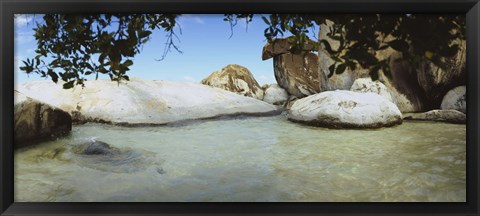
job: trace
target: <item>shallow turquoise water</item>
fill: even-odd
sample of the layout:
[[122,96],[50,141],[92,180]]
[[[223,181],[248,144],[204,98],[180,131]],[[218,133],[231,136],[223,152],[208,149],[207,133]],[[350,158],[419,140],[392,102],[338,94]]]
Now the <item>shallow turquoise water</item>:
[[[70,201],[74,202],[139,201],[145,202],[178,201],[342,201],[430,201],[465,202],[466,198],[466,125],[426,122],[405,122],[397,127],[369,130],[339,130],[309,127],[290,122],[283,116],[242,118],[192,122],[168,126],[132,128],[95,124],[74,126],[72,133],[67,137],[15,152],[15,201]],[[94,138],[103,141],[128,153],[117,157],[88,157],[74,153],[71,147]]]

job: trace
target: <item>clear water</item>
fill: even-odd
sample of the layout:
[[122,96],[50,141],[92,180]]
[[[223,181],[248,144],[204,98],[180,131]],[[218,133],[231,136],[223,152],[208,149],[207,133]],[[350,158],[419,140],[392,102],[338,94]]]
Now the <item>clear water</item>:
[[[397,127],[369,130],[338,130],[310,127],[289,122],[283,115],[272,117],[241,118],[205,121],[158,127],[131,128],[97,124],[75,126],[70,136],[15,152],[15,202],[58,201],[86,202],[127,201],[155,202],[170,201],[293,201],[347,202],[382,201],[429,201],[466,202],[466,126],[431,122],[405,122]],[[71,147],[93,138],[108,143],[122,150],[123,154],[106,157],[78,155]]]

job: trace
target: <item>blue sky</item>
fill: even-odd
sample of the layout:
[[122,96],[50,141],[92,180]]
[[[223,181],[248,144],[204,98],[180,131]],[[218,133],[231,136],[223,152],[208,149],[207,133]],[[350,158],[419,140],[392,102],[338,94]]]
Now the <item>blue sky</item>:
[[[145,79],[170,80],[190,82],[199,82],[213,72],[229,64],[239,64],[249,69],[260,84],[275,83],[272,58],[263,62],[261,58],[262,49],[266,41],[263,34],[266,25],[261,19],[260,15],[254,16],[253,22],[249,23],[247,32],[245,23],[241,22],[234,28],[234,35],[230,38],[231,33],[229,24],[223,20],[223,15],[190,15],[181,15],[178,21],[180,25],[182,34],[179,34],[180,41],[176,41],[183,53],[183,54],[173,51],[162,61],[154,60],[161,58],[166,40],[165,33],[161,30],[154,32],[150,41],[143,47],[143,51],[134,58],[134,64],[128,72],[129,77],[137,77]],[[23,59],[35,56],[36,41],[33,36],[34,20],[41,21],[41,16],[30,16],[20,16],[15,19],[15,49],[16,85],[33,80],[46,79],[36,75],[27,75],[17,69]],[[99,78],[108,78],[107,75]]]

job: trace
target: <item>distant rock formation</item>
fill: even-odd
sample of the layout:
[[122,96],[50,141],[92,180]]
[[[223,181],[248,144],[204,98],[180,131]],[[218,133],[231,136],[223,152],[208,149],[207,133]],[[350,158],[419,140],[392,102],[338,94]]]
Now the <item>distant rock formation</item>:
[[72,128],[72,118],[68,113],[56,107],[44,103],[26,96],[18,91],[14,91],[14,138],[15,148],[35,144],[46,139],[50,139],[70,132]]
[[380,95],[373,93],[362,93],[343,90],[338,90],[334,91],[327,91],[309,96],[298,100],[294,102],[289,111],[288,116],[289,120],[306,124],[311,125],[332,128],[376,128],[396,125],[402,123],[402,115],[397,106]]
[[248,115],[269,115],[278,114],[282,112],[275,106],[256,99],[239,95],[231,92],[201,84],[166,81],[147,80],[131,78],[129,82],[118,84],[109,80],[90,80],[85,83],[85,88],[78,86],[68,90],[62,89],[62,83],[55,84],[51,81],[35,81],[19,86],[18,91],[33,98],[40,100],[69,112],[73,116],[73,121],[78,123],[93,122],[107,123],[121,125],[159,125],[186,120],[213,118],[219,116],[243,114]]
[[241,95],[255,98],[261,100],[263,99],[263,90],[248,69],[242,66],[235,64],[230,64],[218,71],[214,72],[209,76],[201,81],[201,83],[210,86],[219,88],[236,93]]

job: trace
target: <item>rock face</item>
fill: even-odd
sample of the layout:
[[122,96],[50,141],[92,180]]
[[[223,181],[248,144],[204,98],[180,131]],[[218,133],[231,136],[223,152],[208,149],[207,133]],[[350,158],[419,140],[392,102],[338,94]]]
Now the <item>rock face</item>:
[[466,113],[466,86],[459,86],[449,91],[444,97],[441,104],[441,109],[444,110],[456,110],[461,112]]
[[[334,74],[330,77],[326,79],[325,87],[324,85],[325,90],[349,90],[356,79],[364,77],[368,77],[368,70],[362,69],[357,66],[357,70],[351,71],[348,67],[342,74]],[[329,68],[335,61],[331,58],[329,53],[326,50],[323,44],[318,47],[319,73],[321,73],[321,76],[327,77],[330,72]],[[334,23],[330,20],[326,20],[326,22],[320,25],[320,27],[318,39],[327,41],[333,50],[337,50],[340,46],[340,42],[332,39],[328,35],[330,30]]]
[[311,125],[333,128],[376,128],[395,125],[402,123],[402,115],[400,111],[394,104],[378,94],[372,93],[362,93],[340,90],[328,91],[309,96],[298,100],[291,107],[288,114],[288,118],[293,121]]
[[391,102],[395,102],[392,97],[391,94],[385,85],[379,81],[378,80],[374,81],[373,82],[371,78],[362,78],[355,80],[350,89],[352,91],[357,92],[361,92],[365,93],[369,92],[378,94],[378,95],[382,96],[386,99]]
[[219,88],[236,93],[242,95],[255,98],[261,100],[263,99],[263,90],[248,69],[242,66],[234,64],[230,64],[220,70],[213,73],[209,76],[201,81],[201,83],[210,86]]
[[459,111],[455,110],[432,110],[427,112],[421,113],[410,113],[404,114],[404,119],[413,120],[439,121],[451,123],[464,124],[466,123],[466,115],[463,113]]
[[[290,37],[288,38],[277,38],[273,39],[271,43],[267,43],[263,48],[262,53],[262,60],[266,60],[282,54],[290,53],[291,51],[292,46],[288,40]],[[314,41],[309,40],[305,45],[304,50],[305,51],[313,51],[314,49]]]
[[272,85],[268,85],[264,86],[264,94],[263,101],[267,102],[268,103],[276,105],[281,105],[285,103],[288,99],[288,93],[282,88],[277,85],[279,84],[270,84]]
[[452,44],[458,45],[459,51],[454,56],[447,58],[442,58],[441,60],[445,65],[444,69],[434,64],[430,60],[426,59],[416,68],[417,78],[419,84],[426,94],[428,102],[431,104],[430,108],[436,108],[438,109],[445,94],[454,87],[466,84],[466,40],[455,40]]
[[287,38],[282,38],[278,39],[274,39],[272,43],[268,43],[264,46],[261,59],[266,60],[273,57],[274,72],[276,80],[279,86],[287,91],[289,94],[299,98],[320,92],[321,80],[318,76],[318,56],[312,52],[314,48],[314,41],[309,41],[305,46],[304,50],[296,52],[291,51],[291,46]]
[[[426,58],[422,60],[418,66],[414,66],[410,63],[403,59],[401,53],[389,48],[375,52],[375,56],[380,60],[390,59],[389,64],[391,69],[390,76],[386,76],[380,71],[380,79],[390,91],[393,98],[399,109],[403,112],[418,112],[440,108],[440,104],[443,96],[453,87],[465,84],[466,72],[465,68],[466,62],[466,42],[461,40],[453,42],[460,46],[460,50],[452,58],[443,58],[442,60],[447,66],[445,70],[441,69]],[[354,71],[347,69],[343,74],[335,74],[331,77],[326,79],[326,90],[349,89],[356,79],[368,76],[369,71],[358,64]],[[329,66],[335,62],[322,44],[319,48],[318,56],[319,60],[320,76],[325,76],[329,74]],[[320,25],[319,40],[327,40],[334,51],[340,46],[339,42],[331,39],[328,35],[334,23],[327,19],[325,23]],[[387,35],[384,40],[387,42],[395,39],[392,35]]]
[[18,90],[26,95],[56,106],[72,114],[74,121],[79,123],[88,122],[97,122],[124,125],[158,125],[185,120],[211,118],[219,116],[243,114],[250,115],[272,115],[280,112],[277,107],[262,101],[223,90],[200,84],[168,81],[157,81],[132,78],[129,82],[118,84],[109,80],[93,80],[85,82],[85,89],[79,86],[66,90],[62,89],[62,83],[56,84],[50,81],[34,81],[20,86]]
[[312,53],[308,53],[296,54],[287,53],[277,56],[275,56],[273,60],[274,66],[274,74],[276,79],[279,86],[283,88],[290,94],[300,98],[313,94],[320,92],[320,81],[318,75],[318,60],[317,55]]
[[72,118],[68,113],[60,109],[33,99],[28,97],[21,93],[15,90],[14,95],[15,104],[14,107],[14,133],[15,147],[20,147],[36,143],[43,140],[65,134],[71,131],[72,125]]

